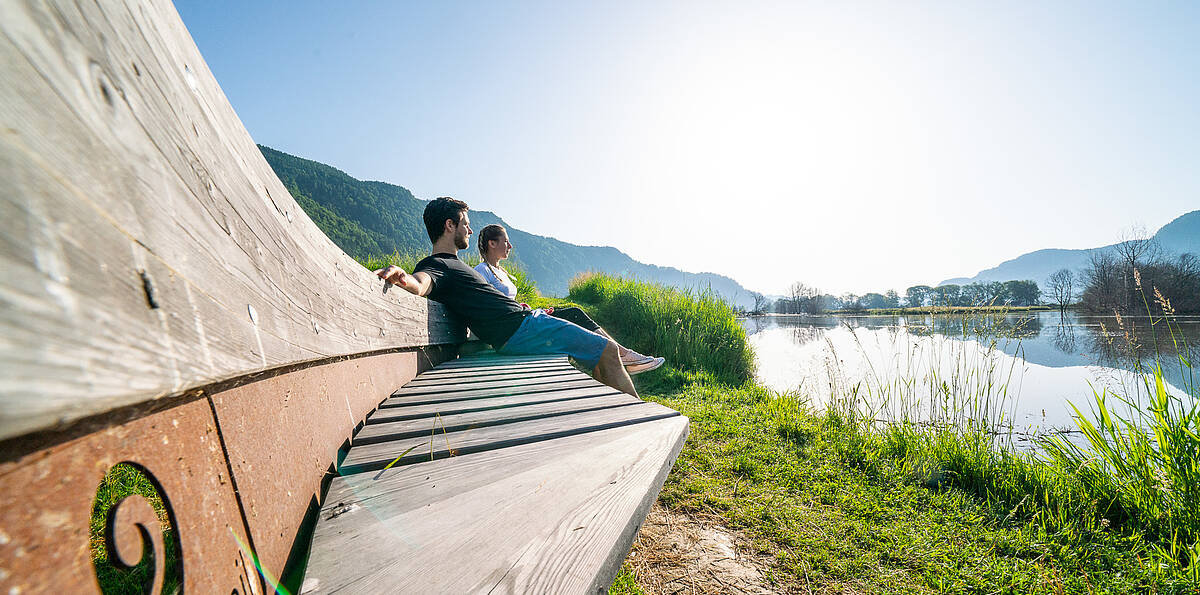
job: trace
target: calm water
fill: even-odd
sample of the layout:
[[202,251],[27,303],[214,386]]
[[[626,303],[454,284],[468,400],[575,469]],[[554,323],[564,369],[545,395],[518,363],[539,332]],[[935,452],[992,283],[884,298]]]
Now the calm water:
[[[826,404],[831,394],[844,394],[856,386],[878,404],[881,417],[912,414],[913,401],[932,402],[930,386],[945,383],[958,395],[984,395],[1002,407],[1003,419],[1020,430],[1044,430],[1074,427],[1069,401],[1088,412],[1093,388],[1107,388],[1120,394],[1137,395],[1138,378],[1129,371],[1135,368],[1133,353],[1127,346],[1133,341],[1143,362],[1150,363],[1156,341],[1162,358],[1170,392],[1185,397],[1185,387],[1193,386],[1187,370],[1178,364],[1174,345],[1163,328],[1150,326],[1148,317],[1126,317],[1121,325],[1115,318],[1041,312],[1001,317],[975,317],[966,321],[960,316],[830,317],[774,316],[742,319],[757,356],[759,382],[778,391],[799,391],[818,406]],[[1191,362],[1198,362],[1196,346],[1200,344],[1200,317],[1180,317],[1178,326],[1189,347],[1183,347]],[[947,408],[969,408],[969,403],[941,404]],[[899,393],[909,394],[909,399],[894,398]]]

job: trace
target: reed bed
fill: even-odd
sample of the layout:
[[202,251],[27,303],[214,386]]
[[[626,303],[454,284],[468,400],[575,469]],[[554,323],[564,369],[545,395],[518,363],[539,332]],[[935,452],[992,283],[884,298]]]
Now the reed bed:
[[665,357],[668,363],[677,370],[710,373],[720,382],[740,386],[752,380],[754,369],[753,355],[744,329],[735,317],[732,307],[713,292],[687,290],[602,274],[588,274],[574,278],[569,286],[569,298],[588,307],[600,324],[616,334],[624,345],[641,352]]
[[[847,463],[866,468],[892,464],[916,482],[930,487],[963,489],[1009,511],[1003,522],[1031,522],[1075,547],[1084,547],[1097,532],[1116,530],[1146,550],[1147,571],[1166,585],[1200,584],[1200,394],[1189,373],[1181,393],[1171,391],[1164,380],[1162,355],[1155,353],[1153,366],[1142,369],[1134,358],[1135,382],[1121,385],[1121,391],[1092,387],[1093,402],[1073,407],[1081,441],[1054,434],[1038,436],[1034,452],[1014,448],[1010,410],[1016,396],[1011,387],[1021,374],[1011,366],[998,368],[997,341],[1019,339],[1019,329],[1012,335],[996,334],[993,326],[968,322],[964,314],[963,332],[974,332],[980,349],[969,348],[972,343],[925,338],[920,346],[879,374],[873,366],[865,377],[833,386],[826,414],[828,424],[847,434],[841,452]],[[1174,364],[1191,371],[1186,348],[1169,315],[1150,319],[1172,338],[1176,351]],[[1136,354],[1136,345],[1126,345],[1116,350]],[[1117,332],[1115,337],[1130,337],[1134,334]]]

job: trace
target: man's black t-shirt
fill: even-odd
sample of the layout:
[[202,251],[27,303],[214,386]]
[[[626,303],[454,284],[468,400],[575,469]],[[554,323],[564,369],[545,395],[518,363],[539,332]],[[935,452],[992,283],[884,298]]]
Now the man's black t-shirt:
[[516,331],[528,312],[522,306],[496,289],[454,254],[438,253],[424,258],[415,266],[414,271],[428,274],[432,282],[432,287],[427,297],[443,304],[452,312],[462,318],[470,329],[483,341],[497,348],[503,345]]

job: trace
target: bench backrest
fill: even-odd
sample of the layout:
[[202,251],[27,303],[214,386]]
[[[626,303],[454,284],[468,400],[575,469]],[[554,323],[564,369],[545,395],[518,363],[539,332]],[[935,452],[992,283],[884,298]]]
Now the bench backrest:
[[[220,89],[169,1],[91,2],[16,0],[0,2],[0,317],[0,590],[94,589],[88,520],[98,484],[114,464],[128,461],[146,472],[166,501],[182,548],[185,590],[262,593],[251,552],[267,571],[278,575],[337,449],[367,413],[395,387],[447,354],[466,336],[439,306],[384,285],[325,238],[272,172]],[[123,502],[104,537],[124,561],[138,560],[139,522],[150,528],[145,503]]]

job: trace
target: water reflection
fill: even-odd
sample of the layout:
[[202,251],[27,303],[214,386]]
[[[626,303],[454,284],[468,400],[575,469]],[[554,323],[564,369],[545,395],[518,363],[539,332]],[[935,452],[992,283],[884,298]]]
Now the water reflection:
[[[1074,427],[1069,401],[1086,410],[1094,389],[1108,389],[1122,395],[1136,395],[1140,380],[1133,372],[1152,368],[1158,353],[1170,391],[1183,396],[1194,383],[1193,371],[1179,363],[1176,348],[1190,361],[1196,361],[1200,342],[1200,317],[1178,317],[1176,343],[1164,325],[1145,317],[1102,317],[1053,312],[1041,312],[1007,316],[763,317],[743,321],[757,354],[759,382],[780,391],[799,390],[820,406],[836,389],[865,380],[881,386],[906,376],[914,384],[960,373],[954,369],[954,358],[998,370],[1011,369],[1011,375],[998,381],[1009,399],[1007,419],[1019,427]],[[985,362],[991,349],[1005,362]]]

